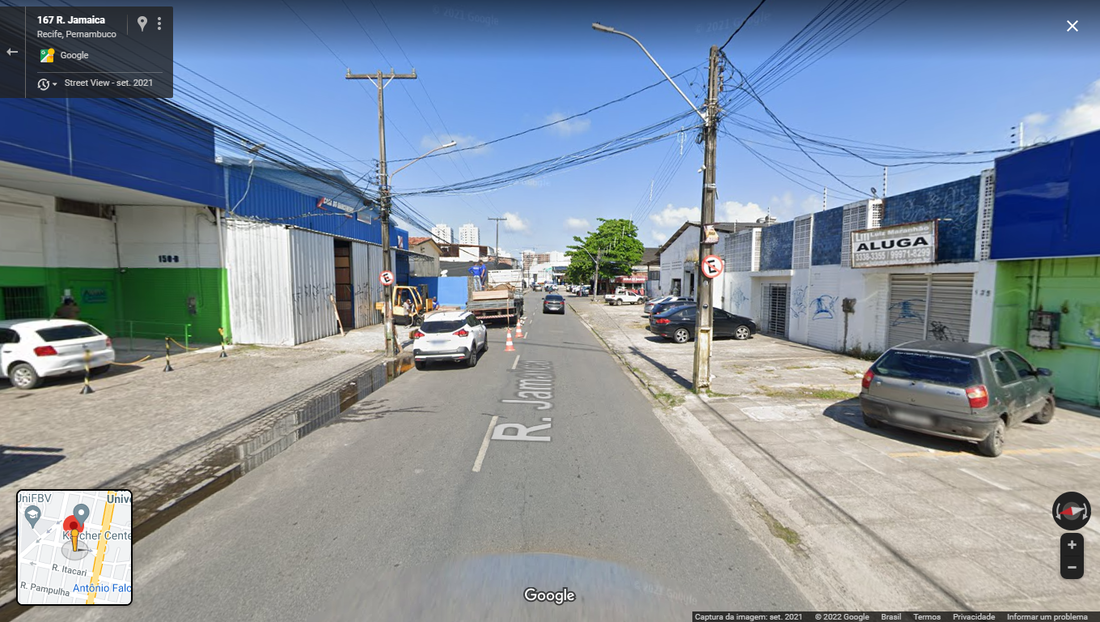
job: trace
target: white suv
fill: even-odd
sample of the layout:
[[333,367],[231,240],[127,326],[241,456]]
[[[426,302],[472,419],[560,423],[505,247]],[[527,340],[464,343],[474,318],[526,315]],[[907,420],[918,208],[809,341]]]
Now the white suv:
[[428,315],[414,335],[413,352],[416,368],[423,370],[429,361],[466,361],[469,367],[475,367],[479,353],[487,350],[487,329],[481,321],[468,311],[440,311]]
[[89,324],[77,320],[57,319],[21,319],[0,321],[0,378],[8,378],[13,386],[20,389],[32,389],[40,385],[43,378],[84,371],[84,351],[88,350],[91,356],[89,364],[94,375],[108,370],[115,357],[110,338]]

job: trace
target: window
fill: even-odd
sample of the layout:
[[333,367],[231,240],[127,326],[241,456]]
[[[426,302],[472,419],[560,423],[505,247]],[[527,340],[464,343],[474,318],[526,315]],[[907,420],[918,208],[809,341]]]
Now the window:
[[466,320],[437,320],[424,322],[421,327],[421,331],[427,334],[434,334],[449,333],[457,331],[463,328],[466,324]]
[[56,211],[60,213],[65,213],[98,218],[111,219],[114,214],[114,208],[110,205],[83,202],[62,198],[58,198],[56,205]]
[[1002,385],[1008,385],[1019,380],[1012,366],[1002,354],[998,353],[994,353],[990,357],[997,380]]
[[1021,379],[1033,375],[1033,368],[1023,357],[1015,352],[1009,351],[1005,351],[1005,354],[1012,365]]
[[794,222],[794,228],[792,250],[792,269],[806,269],[810,267],[812,244],[813,214],[798,218]]
[[11,343],[19,343],[19,335],[14,330],[8,329],[0,329],[0,344]]
[[678,319],[683,320],[691,320],[693,321],[696,317],[696,308],[692,307],[686,307],[678,313],[676,315]]
[[978,364],[976,359],[955,356],[896,350],[891,350],[872,369],[876,375],[911,380],[921,380],[950,386],[965,387],[977,384],[976,380],[979,376]]
[[2,296],[3,314],[4,319],[22,319],[46,317],[48,313],[45,304],[45,287],[5,287],[0,289],[0,296]]
[[100,336],[102,334],[92,326],[87,324],[77,324],[41,329],[35,332],[46,342],[54,342],[77,339],[81,339]]

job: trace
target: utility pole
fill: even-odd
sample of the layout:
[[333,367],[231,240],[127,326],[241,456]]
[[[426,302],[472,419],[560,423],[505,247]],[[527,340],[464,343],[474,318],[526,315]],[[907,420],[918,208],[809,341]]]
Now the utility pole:
[[693,388],[697,393],[710,388],[710,364],[712,339],[713,309],[712,305],[713,291],[711,280],[703,275],[701,266],[704,258],[711,254],[714,244],[707,241],[707,227],[714,224],[715,216],[717,132],[718,99],[720,88],[720,55],[718,46],[712,46],[710,50],[707,100],[704,130],[705,152],[701,214],[699,254],[697,266],[700,274],[697,307],[697,321],[693,373]]
[[496,262],[499,266],[500,251],[499,250],[499,222],[501,221],[508,220],[505,218],[488,218],[492,221],[496,221],[496,239],[494,249],[494,253],[496,256]]
[[595,269],[593,286],[592,293],[592,300],[595,301],[597,296],[600,260],[602,256],[602,249],[598,249],[595,264]]
[[[366,79],[374,83],[378,90],[379,150],[380,154],[379,167],[380,218],[382,229],[383,257],[383,271],[392,271],[389,222],[390,223],[391,200],[387,173],[386,156],[383,89],[394,79],[416,79],[415,68],[411,74],[395,74],[392,68],[390,74],[384,75],[380,70],[375,74],[352,74],[348,67],[345,79]],[[392,299],[393,285],[384,287],[384,321],[386,357],[396,356],[395,337],[393,318]]]

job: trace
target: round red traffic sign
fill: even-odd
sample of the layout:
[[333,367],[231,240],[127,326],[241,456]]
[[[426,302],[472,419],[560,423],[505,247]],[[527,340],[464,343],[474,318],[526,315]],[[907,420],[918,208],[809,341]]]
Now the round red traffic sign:
[[382,271],[379,276],[380,283],[384,286],[389,286],[393,285],[395,281],[395,277],[393,271]]
[[724,264],[722,259],[716,255],[712,254],[705,257],[701,263],[701,269],[705,277],[712,279],[721,275],[724,269]]

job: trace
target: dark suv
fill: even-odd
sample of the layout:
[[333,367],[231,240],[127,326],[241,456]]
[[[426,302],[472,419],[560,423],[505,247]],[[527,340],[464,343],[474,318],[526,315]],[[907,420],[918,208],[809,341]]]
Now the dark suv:
[[994,458],[1002,453],[1006,429],[1025,421],[1044,424],[1051,420],[1056,409],[1050,369],[1034,367],[1017,352],[986,344],[937,341],[915,341],[891,348],[875,361],[863,378],[860,404],[865,423],[873,428],[885,423],[901,428],[942,437],[977,442],[981,453]]

